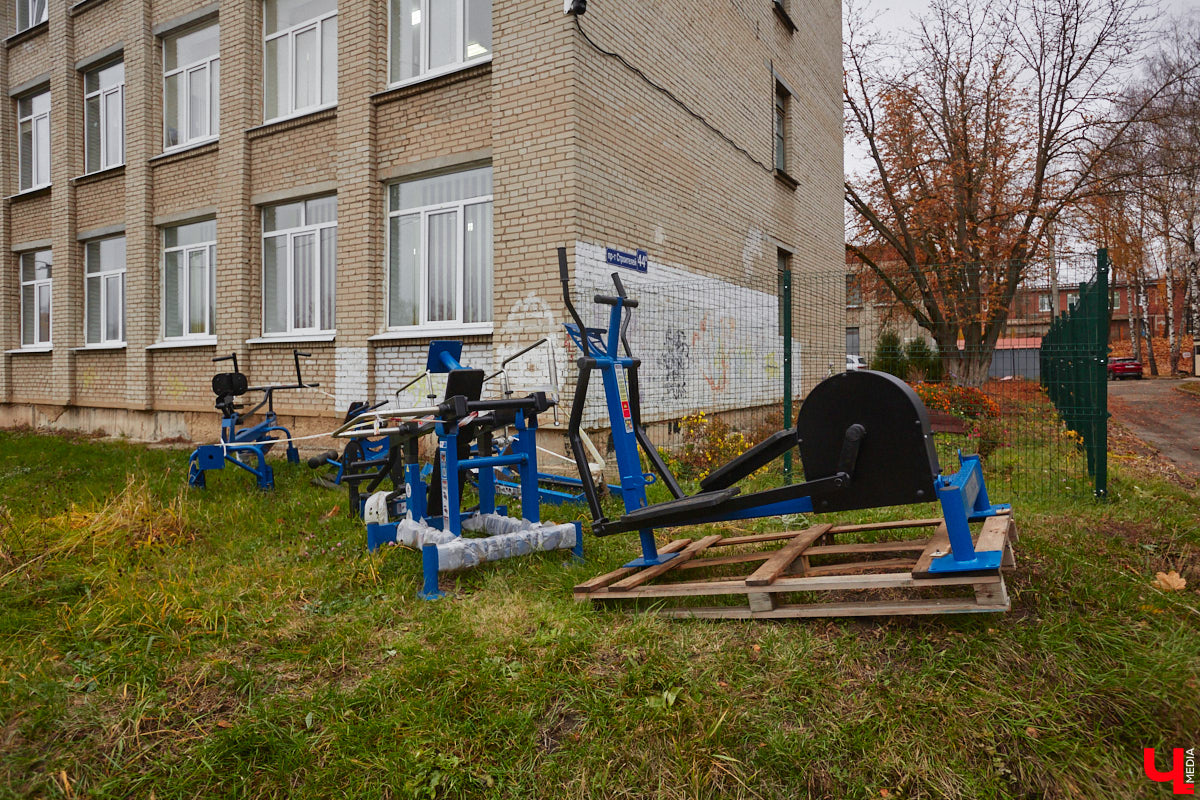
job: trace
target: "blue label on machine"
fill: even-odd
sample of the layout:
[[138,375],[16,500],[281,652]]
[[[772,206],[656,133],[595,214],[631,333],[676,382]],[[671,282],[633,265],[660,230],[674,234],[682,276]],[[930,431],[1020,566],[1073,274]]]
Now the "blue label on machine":
[[639,249],[634,253],[629,253],[612,248],[606,248],[606,260],[607,264],[633,270],[642,273],[648,273],[648,253],[644,250]]

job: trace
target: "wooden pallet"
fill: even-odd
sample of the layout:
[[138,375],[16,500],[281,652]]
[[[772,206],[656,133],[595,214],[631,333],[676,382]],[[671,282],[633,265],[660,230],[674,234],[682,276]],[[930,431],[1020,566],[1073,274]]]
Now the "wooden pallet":
[[[976,538],[976,549],[1004,551],[1001,570],[945,576],[929,574],[930,559],[950,550],[945,524],[940,518],[853,525],[819,525],[800,531],[733,537],[712,535],[696,540],[679,538],[659,548],[659,552],[679,554],[663,564],[644,568],[620,568],[575,586],[574,599],[603,605],[609,601],[649,601],[660,614],[676,617],[755,619],[803,617],[1002,612],[1010,609],[1002,571],[1013,566],[1012,542],[1018,537],[1011,515],[986,519]],[[837,542],[837,537],[849,534],[903,532],[933,528],[932,536],[872,542]],[[683,598],[712,598],[743,595],[746,605],[666,606]],[[750,574],[718,575],[737,565]],[[783,544],[772,549],[750,549],[776,541]],[[808,602],[815,593],[831,599],[825,602]],[[727,555],[719,555],[721,548],[735,548]]]

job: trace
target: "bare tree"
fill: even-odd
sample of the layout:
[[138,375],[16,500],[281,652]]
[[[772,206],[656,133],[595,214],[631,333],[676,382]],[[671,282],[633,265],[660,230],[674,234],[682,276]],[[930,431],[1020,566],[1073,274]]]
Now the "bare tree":
[[[1082,198],[1101,190],[1096,166],[1141,110],[1116,104],[1121,82],[1139,51],[1148,23],[1144,0],[935,0],[916,30],[885,51],[860,7],[848,7],[845,52],[844,104],[847,135],[865,151],[869,167],[863,174],[846,176],[845,198],[853,217],[849,248],[885,283],[917,323],[931,334],[942,354],[966,383],[984,381],[995,344],[1004,328],[1016,289],[1040,254],[1050,224]],[[874,258],[880,244],[889,250],[888,259]]]

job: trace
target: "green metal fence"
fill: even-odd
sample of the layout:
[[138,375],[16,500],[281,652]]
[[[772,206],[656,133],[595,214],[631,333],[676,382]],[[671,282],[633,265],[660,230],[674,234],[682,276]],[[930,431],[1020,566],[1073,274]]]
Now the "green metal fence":
[[1108,426],[1107,393],[1107,372],[1110,307],[1108,254],[1103,248],[1097,252],[1096,279],[1080,285],[1078,299],[1054,321],[1042,341],[1039,354],[1041,383],[1068,428],[1080,436],[1087,458],[1088,471],[1093,480],[1095,497],[1103,498],[1107,496],[1107,434]]

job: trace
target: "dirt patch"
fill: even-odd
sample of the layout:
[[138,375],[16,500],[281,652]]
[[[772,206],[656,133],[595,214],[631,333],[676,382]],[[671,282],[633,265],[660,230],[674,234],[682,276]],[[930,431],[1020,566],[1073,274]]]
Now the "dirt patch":
[[554,753],[561,748],[564,740],[578,738],[578,731],[585,721],[583,716],[569,709],[555,707],[544,717],[538,731],[538,744],[542,752],[546,754]]

